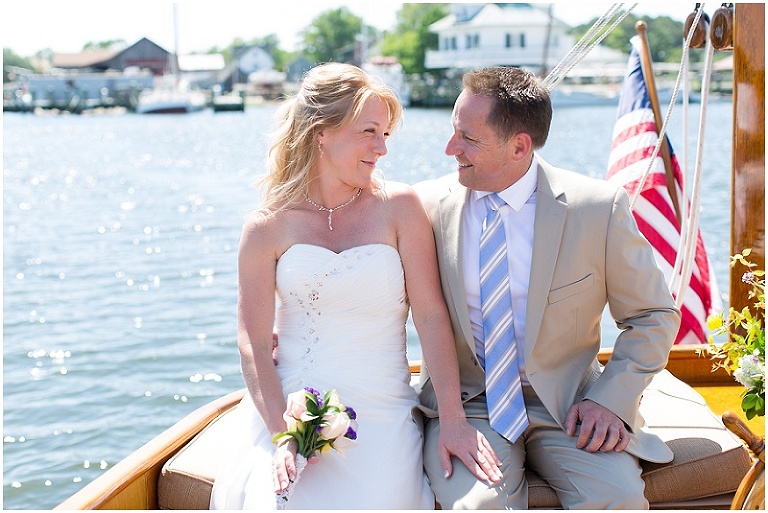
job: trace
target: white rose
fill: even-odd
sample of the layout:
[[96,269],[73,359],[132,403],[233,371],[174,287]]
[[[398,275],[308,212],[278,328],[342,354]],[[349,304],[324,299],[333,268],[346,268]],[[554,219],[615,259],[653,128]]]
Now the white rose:
[[321,430],[321,434],[323,438],[331,440],[344,436],[347,432],[352,422],[346,412],[341,412],[339,413],[327,414],[322,417],[324,421]]

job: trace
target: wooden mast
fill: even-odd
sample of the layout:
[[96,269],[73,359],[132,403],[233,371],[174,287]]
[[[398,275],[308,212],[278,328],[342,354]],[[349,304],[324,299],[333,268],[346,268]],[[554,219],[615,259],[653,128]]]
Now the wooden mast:
[[[636,29],[640,38],[642,47],[641,58],[643,72],[655,121],[657,135],[661,131],[663,120],[660,110],[659,101],[652,66],[652,60],[647,35],[647,24],[643,21],[636,22]],[[676,183],[671,162],[671,157],[669,145],[666,137],[660,148],[660,153],[664,164],[667,188],[675,211],[678,222],[682,222],[680,206],[677,195]]]
[[[731,254],[736,254],[747,248],[753,249],[749,259],[761,269],[765,269],[765,32],[765,5],[761,3],[735,3],[733,15],[733,51],[734,63],[732,175],[731,224]],[[747,270],[740,266],[731,269],[729,305],[740,311],[746,306],[752,307],[754,300],[749,300],[747,296],[750,286],[741,281],[741,276]]]

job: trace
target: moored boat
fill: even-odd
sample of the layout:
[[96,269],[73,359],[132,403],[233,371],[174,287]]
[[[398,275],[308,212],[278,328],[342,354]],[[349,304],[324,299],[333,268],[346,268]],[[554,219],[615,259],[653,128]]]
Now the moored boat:
[[155,88],[144,90],[139,96],[134,109],[137,114],[179,114],[195,112],[202,110],[207,106],[207,96],[201,91],[188,88],[181,80],[179,76],[178,55],[177,5],[174,4],[173,18],[174,22],[174,39],[175,43],[174,52],[169,59],[170,74],[161,78]]
[[140,114],[178,114],[196,112],[204,109],[207,103],[205,94],[200,91],[190,90],[183,90],[175,87],[166,89],[161,88],[148,90],[143,91],[139,96],[135,111]]
[[[747,448],[724,427],[718,416],[727,410],[738,411],[742,387],[723,371],[712,372],[712,363],[693,346],[683,346],[671,351],[666,371],[654,381],[644,397],[643,412],[650,427],[656,430],[673,450],[676,459],[669,464],[643,466],[651,507],[662,509],[685,508],[721,508],[764,505],[764,487],[760,497],[759,485],[752,497],[739,486],[744,476],[748,480],[758,473],[762,450],[756,443]],[[227,415],[245,393],[239,390],[200,408],[166,431],[59,505],[57,509],[191,509],[205,507],[215,469],[216,446],[227,433]],[[764,226],[754,213],[755,209],[764,210],[764,120],[757,131],[753,125],[748,131],[734,121],[734,156],[733,169],[734,197],[732,245],[733,249],[756,246]],[[737,55],[734,102],[734,115],[764,110],[764,41],[755,42],[755,29],[764,24],[764,6],[757,4],[737,4],[734,9],[735,24],[734,45],[739,51]],[[556,509],[551,488],[530,474],[531,508]],[[740,308],[746,303],[746,291],[740,290],[738,277],[731,280],[731,304]],[[760,437],[764,436],[764,424],[761,419],[748,424]],[[598,356],[603,363],[610,357],[610,350],[605,350]],[[749,87],[750,91],[739,95],[739,86]],[[754,173],[754,167],[762,161],[761,173]],[[412,372],[418,371],[418,363],[414,362]],[[765,39],[761,27],[757,32]],[[750,39],[749,46],[742,37]],[[749,188],[742,185],[749,180]],[[743,32],[737,28],[743,23]]]

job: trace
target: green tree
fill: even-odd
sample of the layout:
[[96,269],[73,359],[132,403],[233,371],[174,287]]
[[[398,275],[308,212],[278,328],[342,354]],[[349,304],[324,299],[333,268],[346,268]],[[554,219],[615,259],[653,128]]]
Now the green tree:
[[337,9],[327,11],[316,17],[308,27],[302,32],[303,38],[302,50],[308,57],[316,62],[323,62],[344,60],[343,55],[353,49],[363,27],[362,19],[353,14],[348,8],[342,7]]
[[3,84],[12,81],[20,70],[28,70],[32,72],[34,68],[28,59],[15,54],[12,49],[4,47],[3,50]]
[[[630,39],[637,34],[636,23],[641,20],[647,24],[647,36],[652,57],[655,62],[679,62],[682,54],[682,46],[684,38],[684,24],[665,16],[654,18],[647,16],[638,17],[630,13],[614,30],[605,37],[602,44],[610,48],[616,49],[628,54],[631,48]],[[596,18],[589,22],[573,28],[572,32],[578,40],[593,24]],[[696,62],[702,57],[696,52],[691,52],[691,60]]]
[[257,37],[247,41],[239,37],[234,38],[230,44],[223,49],[217,46],[212,47],[203,53],[214,54],[221,54],[227,64],[232,63],[232,57],[233,49],[238,46],[248,46],[252,45],[261,47],[267,51],[273,59],[275,63],[274,68],[280,70],[284,70],[290,60],[295,56],[295,52],[289,52],[280,48],[279,39],[276,34],[271,34],[261,37]]
[[279,37],[275,34],[270,34],[266,36],[254,38],[248,44],[259,46],[265,49],[265,50],[273,59],[275,63],[274,68],[280,70],[284,70],[290,60],[296,53],[286,51],[280,48]]
[[441,19],[449,14],[448,4],[440,3],[404,3],[402,7],[397,13],[396,24],[393,32],[385,34],[382,46],[383,55],[397,57],[407,74],[423,73],[425,71],[424,58],[427,49],[436,49],[438,45],[438,36],[428,30],[429,25]]

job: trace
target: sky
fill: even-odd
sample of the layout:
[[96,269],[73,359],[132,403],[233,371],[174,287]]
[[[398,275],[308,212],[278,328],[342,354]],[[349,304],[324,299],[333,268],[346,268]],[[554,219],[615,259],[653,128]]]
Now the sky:
[[[174,2],[170,0],[14,0],[2,3],[0,10],[3,19],[0,40],[4,48],[9,48],[22,57],[27,57],[42,49],[49,48],[58,53],[77,53],[86,43],[122,39],[131,45],[144,36],[170,51],[174,50]],[[324,11],[346,6],[367,24],[382,29],[393,29],[402,2],[354,0],[282,0],[278,1],[250,0],[177,0],[178,52],[182,54],[206,51],[213,47],[225,48],[237,37],[247,40],[276,33],[284,50],[294,50],[300,41],[299,33]],[[569,24],[575,25],[586,22],[604,13],[613,3],[609,1],[573,0],[555,2],[554,15]],[[683,22],[693,9],[696,2],[662,1],[641,1],[633,11],[636,15],[667,16]],[[705,4],[705,12],[712,13],[721,3]]]

